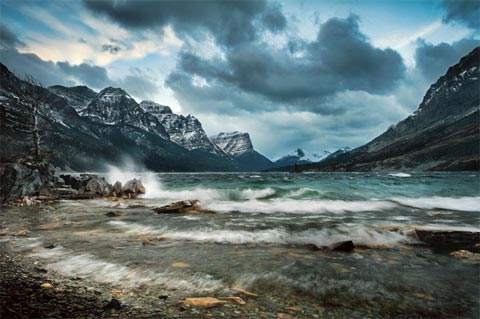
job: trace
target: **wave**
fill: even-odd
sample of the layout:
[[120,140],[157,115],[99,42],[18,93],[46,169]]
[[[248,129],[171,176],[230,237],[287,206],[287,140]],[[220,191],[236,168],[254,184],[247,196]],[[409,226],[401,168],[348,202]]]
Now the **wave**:
[[412,198],[392,198],[391,200],[400,204],[406,206],[423,209],[436,209],[453,210],[469,212],[480,212],[480,197],[460,197],[456,198],[452,197],[443,197],[436,196],[432,197]]
[[332,200],[304,200],[282,199],[265,201],[251,200],[242,202],[224,201],[211,202],[206,204],[202,203],[205,208],[214,211],[227,213],[230,212],[255,213],[295,213],[299,214],[308,213],[318,214],[327,212],[336,213],[354,212],[381,211],[396,207],[395,203],[388,201],[354,201]]
[[[47,260],[46,269],[53,271],[63,276],[72,277],[79,277],[88,279],[103,283],[115,284],[127,288],[134,288],[144,286],[154,287],[155,286],[160,286],[164,288],[201,293],[207,293],[220,290],[225,289],[225,285],[222,280],[216,279],[212,276],[204,273],[190,273],[180,272],[173,270],[157,271],[124,265],[105,261],[98,258],[91,254],[79,254],[69,251],[59,246],[52,249],[39,248],[35,253],[30,253],[28,256]],[[43,245],[40,241],[38,245]]]
[[387,174],[394,177],[399,177],[404,178],[413,176],[411,174],[405,173],[399,172],[401,173],[393,173]]
[[[182,230],[172,230],[164,228],[159,229],[134,223],[118,222],[117,221],[108,223],[117,228],[125,229],[127,233],[139,235],[143,234],[154,235],[172,240],[192,241],[197,242],[225,244],[264,244],[287,245],[296,245],[315,244],[319,246],[328,246],[337,242],[348,240],[352,240],[356,245],[374,248],[381,246],[393,246],[400,243],[412,243],[416,242],[415,238],[405,233],[399,233],[386,230],[359,225],[353,226],[341,226],[333,228],[323,229],[309,229],[302,231],[290,231],[282,227],[260,230],[240,230],[207,228]],[[142,233],[143,229],[148,232]]]

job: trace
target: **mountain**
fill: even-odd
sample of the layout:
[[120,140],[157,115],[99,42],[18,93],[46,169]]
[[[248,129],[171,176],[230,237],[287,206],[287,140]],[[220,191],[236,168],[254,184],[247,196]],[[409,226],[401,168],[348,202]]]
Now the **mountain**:
[[318,162],[329,156],[330,152],[324,150],[323,154],[315,153],[310,153],[306,152],[299,148],[294,151],[282,157],[274,162],[275,166],[280,167],[294,165],[298,165],[311,163]]
[[351,150],[353,150],[349,147],[346,147],[339,149],[331,153],[329,153],[321,160],[325,160],[334,158],[340,155],[350,151]]
[[[122,166],[127,158],[142,167],[156,171],[239,171],[264,169],[264,164],[257,167],[227,155],[218,149],[221,155],[194,148],[190,150],[172,140],[163,125],[156,116],[144,111],[128,93],[121,89],[107,88],[97,93],[85,87],[68,88],[56,86],[47,89],[33,85],[18,78],[0,62],[0,163],[14,163],[20,158],[24,158],[31,153],[33,145],[33,118],[30,108],[36,91],[41,98],[38,120],[38,125],[40,132],[40,143],[42,154],[48,157],[50,162],[62,170],[91,171],[104,171],[108,165]],[[195,123],[196,128],[202,126]]]
[[97,95],[97,93],[91,89],[86,86],[64,87],[65,86],[55,85],[57,86],[52,86],[48,88],[49,91],[67,100],[70,105],[78,112],[79,112],[86,108],[90,103]]
[[195,117],[191,115],[184,116],[173,113],[170,107],[156,103],[152,101],[142,101],[139,106],[145,111],[155,116],[163,126],[169,135],[171,140],[179,145],[184,147],[189,150],[200,150],[220,156],[224,157],[228,156],[223,151],[210,141],[199,120]]
[[100,123],[112,125],[127,124],[155,134],[165,139],[169,139],[169,136],[165,129],[156,117],[149,113],[144,111],[139,105],[127,92],[120,88],[108,87],[99,92],[86,108],[81,111],[80,115],[87,117],[93,121]]
[[[480,170],[480,132],[479,128],[480,110],[480,47],[477,47],[453,66],[429,88],[418,108],[412,115],[392,126],[385,132],[365,145],[316,164],[303,165],[300,169],[307,170],[334,171],[358,171],[419,170]],[[294,169],[287,166],[286,170]]]
[[261,154],[254,150],[249,134],[235,131],[236,132],[224,133],[219,133],[218,135],[210,137],[210,140],[224,152],[234,158],[240,165],[242,167],[248,170],[264,170],[273,167],[274,165],[270,160]]

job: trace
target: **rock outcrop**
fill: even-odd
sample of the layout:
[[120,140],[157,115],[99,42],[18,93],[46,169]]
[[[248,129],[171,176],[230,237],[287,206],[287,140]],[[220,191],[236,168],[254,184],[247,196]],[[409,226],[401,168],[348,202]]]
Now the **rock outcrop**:
[[202,208],[198,200],[185,200],[183,201],[175,202],[161,207],[153,208],[153,210],[159,214],[215,214],[215,212],[208,210]]

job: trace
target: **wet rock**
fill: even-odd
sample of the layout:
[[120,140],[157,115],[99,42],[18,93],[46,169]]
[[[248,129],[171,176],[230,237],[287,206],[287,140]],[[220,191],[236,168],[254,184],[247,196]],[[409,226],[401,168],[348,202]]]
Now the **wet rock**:
[[122,186],[121,182],[117,181],[113,186],[112,189],[112,193],[111,195],[115,197],[120,197],[122,193]]
[[208,210],[202,209],[198,200],[185,200],[183,201],[175,202],[161,207],[153,208],[154,211],[160,214],[215,214],[215,212]]
[[167,295],[160,295],[159,298],[161,300],[167,300],[169,296]]
[[48,249],[52,249],[58,246],[55,244],[48,244],[50,245],[46,245],[44,248]]
[[354,243],[350,240],[346,241],[344,241],[335,243],[329,247],[333,251],[352,252],[355,247]]
[[56,181],[55,170],[51,165],[46,162],[35,162],[24,161],[17,163],[0,163],[0,203],[3,203],[17,199],[25,198],[25,204],[29,205],[34,204],[29,197],[41,195],[50,195]]
[[122,309],[122,305],[120,301],[118,299],[114,298],[113,297],[107,305],[105,305],[104,309],[109,310],[120,310]]
[[277,319],[293,319],[296,318],[292,315],[287,313],[277,313]]
[[84,193],[88,194],[95,195],[102,197],[105,197],[109,195],[111,191],[111,187],[103,177],[101,178],[96,177],[98,176],[93,175],[88,181],[85,187],[85,189]]
[[451,253],[449,254],[452,256],[463,258],[474,261],[480,261],[480,253],[475,253],[465,250],[459,250]]
[[143,241],[142,244],[144,246],[157,246],[156,244],[150,241],[146,240],[147,241]]
[[130,198],[134,198],[138,196],[137,195],[141,194],[145,194],[146,191],[145,188],[140,181],[136,179],[132,179],[132,180],[127,181],[123,187],[122,188],[122,195],[126,195]]
[[445,230],[422,228],[416,228],[415,232],[417,239],[429,245],[437,252],[450,252],[460,250],[467,250],[473,252],[478,251],[480,247],[476,245],[480,242],[480,232],[470,231]]
[[29,231],[28,229],[23,229],[16,231],[14,234],[14,236],[26,236]]
[[105,216],[110,217],[118,217],[122,215],[120,212],[109,211],[109,212],[105,214]]
[[177,262],[173,264],[170,266],[173,268],[189,268],[190,266],[189,264],[181,262]]
[[254,298],[258,297],[258,295],[248,291],[242,288],[238,287],[234,287],[231,289],[242,294],[248,297],[250,297]]
[[227,303],[226,301],[223,301],[216,298],[210,297],[205,297],[201,298],[186,298],[183,303],[184,305],[188,305],[197,307],[211,308]]
[[302,308],[297,306],[289,306],[291,307],[286,307],[285,309],[292,312],[298,312],[302,311]]
[[235,304],[245,305],[246,303],[242,298],[235,296],[228,296],[230,297],[225,297],[224,299],[230,302],[237,303]]
[[53,285],[50,283],[42,283],[40,286],[41,288],[46,289],[53,289]]
[[302,248],[315,251],[320,250],[322,250],[326,247],[324,247],[311,243],[307,244],[302,245]]

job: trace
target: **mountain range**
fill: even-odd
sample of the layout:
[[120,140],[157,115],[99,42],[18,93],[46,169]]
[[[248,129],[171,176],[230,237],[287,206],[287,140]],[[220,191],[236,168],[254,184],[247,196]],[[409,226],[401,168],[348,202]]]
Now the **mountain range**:
[[318,163],[305,164],[298,167],[288,166],[279,169],[287,171],[300,170],[325,171],[371,171],[416,170],[420,171],[455,170],[480,170],[480,47],[477,47],[453,66],[429,88],[417,110],[405,119],[392,126],[385,132],[368,143],[364,145],[334,157],[327,158]]
[[[203,129],[199,120],[191,115],[186,116],[174,114],[168,106],[164,106],[151,101],[136,102],[127,92],[120,88],[107,87],[98,93],[85,86],[65,87],[56,85],[48,88],[37,88],[41,91],[42,101],[39,113],[39,126],[41,133],[41,146],[44,153],[50,155],[52,163],[63,170],[88,171],[102,171],[109,165],[121,165],[127,160],[132,161],[148,169],[159,171],[230,171],[265,170],[273,165],[271,161],[256,151],[247,133],[222,133],[215,137],[209,138]],[[0,68],[0,108],[2,149],[0,155],[0,162],[12,162],[30,152],[32,120],[29,107],[34,97],[28,94],[32,85],[18,78],[2,64]]]
[[0,63],[0,109],[1,141],[0,162],[13,162],[31,152],[33,119],[29,107],[35,98],[33,87],[41,96],[41,105],[38,116],[42,151],[49,156],[52,163],[63,170],[86,171],[102,171],[109,165],[122,165],[127,159],[153,171],[252,171],[269,170],[358,171],[421,170],[478,170],[480,149],[480,48],[477,47],[430,86],[418,108],[412,115],[392,126],[385,132],[368,143],[355,149],[345,148],[333,152],[311,153],[298,149],[273,162],[255,150],[249,134],[240,132],[222,133],[209,137],[204,130],[201,123],[195,116],[175,114],[170,107],[151,101],[136,102],[124,89],[109,87],[97,92],[85,86],[66,87],[57,85],[47,88],[38,87],[15,76],[4,65]]

